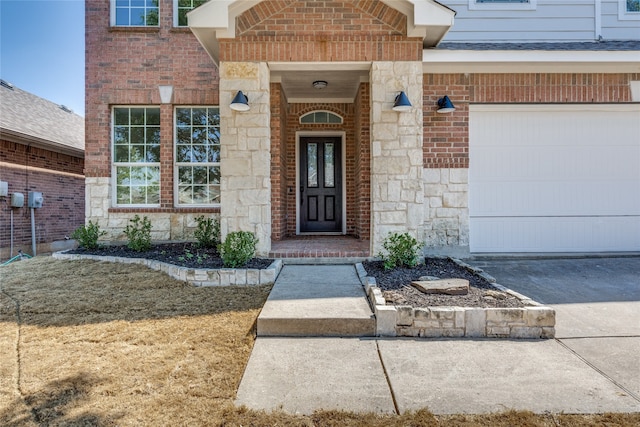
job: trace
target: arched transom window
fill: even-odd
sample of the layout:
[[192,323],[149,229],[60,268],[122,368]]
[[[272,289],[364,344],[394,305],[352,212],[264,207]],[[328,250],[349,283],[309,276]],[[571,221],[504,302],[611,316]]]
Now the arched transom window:
[[300,117],[300,124],[343,124],[343,118],[337,114],[327,111],[321,110],[323,111],[316,111],[310,112]]

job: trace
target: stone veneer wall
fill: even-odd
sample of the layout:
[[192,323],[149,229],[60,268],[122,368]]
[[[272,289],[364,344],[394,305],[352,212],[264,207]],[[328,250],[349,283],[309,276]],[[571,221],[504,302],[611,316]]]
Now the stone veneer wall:
[[[422,63],[418,61],[394,62],[384,62],[372,63],[370,75],[371,99],[371,139],[372,143],[371,158],[371,218],[372,255],[381,251],[383,239],[391,232],[407,232],[419,239],[422,234],[424,207],[423,159],[422,67]],[[400,91],[405,91],[414,108],[407,112],[396,112],[392,110],[394,99]]]
[[[259,240],[257,250],[258,255],[266,255],[271,247],[271,165],[270,78],[269,70],[266,62],[221,62],[219,68],[220,78],[221,162],[221,201],[220,222],[222,240],[231,231],[249,231],[254,233]],[[251,110],[244,112],[232,111],[229,105],[239,89],[247,96]]]
[[433,169],[427,168],[423,170],[425,207],[424,240],[427,252],[441,251],[459,247],[464,251],[468,251],[469,239],[468,175],[468,169],[449,168]]
[[148,217],[152,224],[151,236],[153,241],[178,240],[188,240],[193,239],[193,234],[197,227],[196,217],[203,216],[219,219],[219,214],[202,209],[191,209],[187,212],[179,210],[169,210],[158,212],[153,209],[137,209],[133,211],[126,209],[110,209],[112,197],[111,192],[111,177],[87,177],[85,180],[86,220],[98,224],[102,230],[108,233],[100,239],[104,241],[127,241],[123,231],[135,214]]

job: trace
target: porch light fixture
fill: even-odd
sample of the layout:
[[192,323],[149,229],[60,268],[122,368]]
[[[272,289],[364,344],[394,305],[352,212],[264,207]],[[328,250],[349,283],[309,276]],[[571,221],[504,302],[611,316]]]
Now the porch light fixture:
[[323,80],[316,80],[318,81],[314,81],[312,84],[314,88],[320,90],[325,88],[328,86],[328,82]]
[[238,91],[236,95],[232,101],[230,105],[230,108],[235,111],[239,111],[242,112],[247,111],[251,108],[250,107],[248,103],[248,99],[246,95],[244,95],[242,91]]
[[412,107],[412,105],[404,91],[402,91],[396,96],[392,110],[398,112],[403,112],[410,111]]
[[455,111],[455,107],[451,101],[448,96],[445,96],[441,98],[437,101],[438,107],[437,113],[447,113]]

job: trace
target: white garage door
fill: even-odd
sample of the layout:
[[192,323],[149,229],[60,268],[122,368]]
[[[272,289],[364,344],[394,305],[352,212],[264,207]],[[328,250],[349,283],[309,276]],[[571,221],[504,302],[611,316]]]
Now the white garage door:
[[470,105],[470,168],[469,172],[470,248],[472,252],[567,252],[640,251],[640,105]]

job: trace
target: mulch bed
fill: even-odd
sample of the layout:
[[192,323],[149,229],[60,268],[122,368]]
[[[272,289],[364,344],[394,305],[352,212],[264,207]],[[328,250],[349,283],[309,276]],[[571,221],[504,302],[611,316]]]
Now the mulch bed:
[[[488,308],[518,308],[524,306],[520,300],[493,287],[488,281],[449,259],[439,258],[425,258],[425,263],[412,268],[397,268],[385,271],[382,261],[363,262],[367,275],[375,278],[377,285],[383,293],[388,305],[409,305],[413,307],[448,306]],[[434,276],[442,279],[459,278],[468,280],[470,287],[468,295],[452,295],[426,294],[419,291],[410,285],[411,281],[417,280],[423,276]]]
[[[176,243],[154,244],[149,251],[140,252],[132,250],[125,245],[110,245],[91,250],[80,248],[66,252],[72,254],[78,254],[104,256],[112,256],[130,258],[142,258],[151,259],[183,267],[203,269],[215,269],[224,268],[222,260],[219,254],[215,248],[199,248],[195,243],[189,242],[184,242],[180,243]],[[242,268],[257,269],[263,269],[269,267],[273,260],[271,259],[253,258]]]

